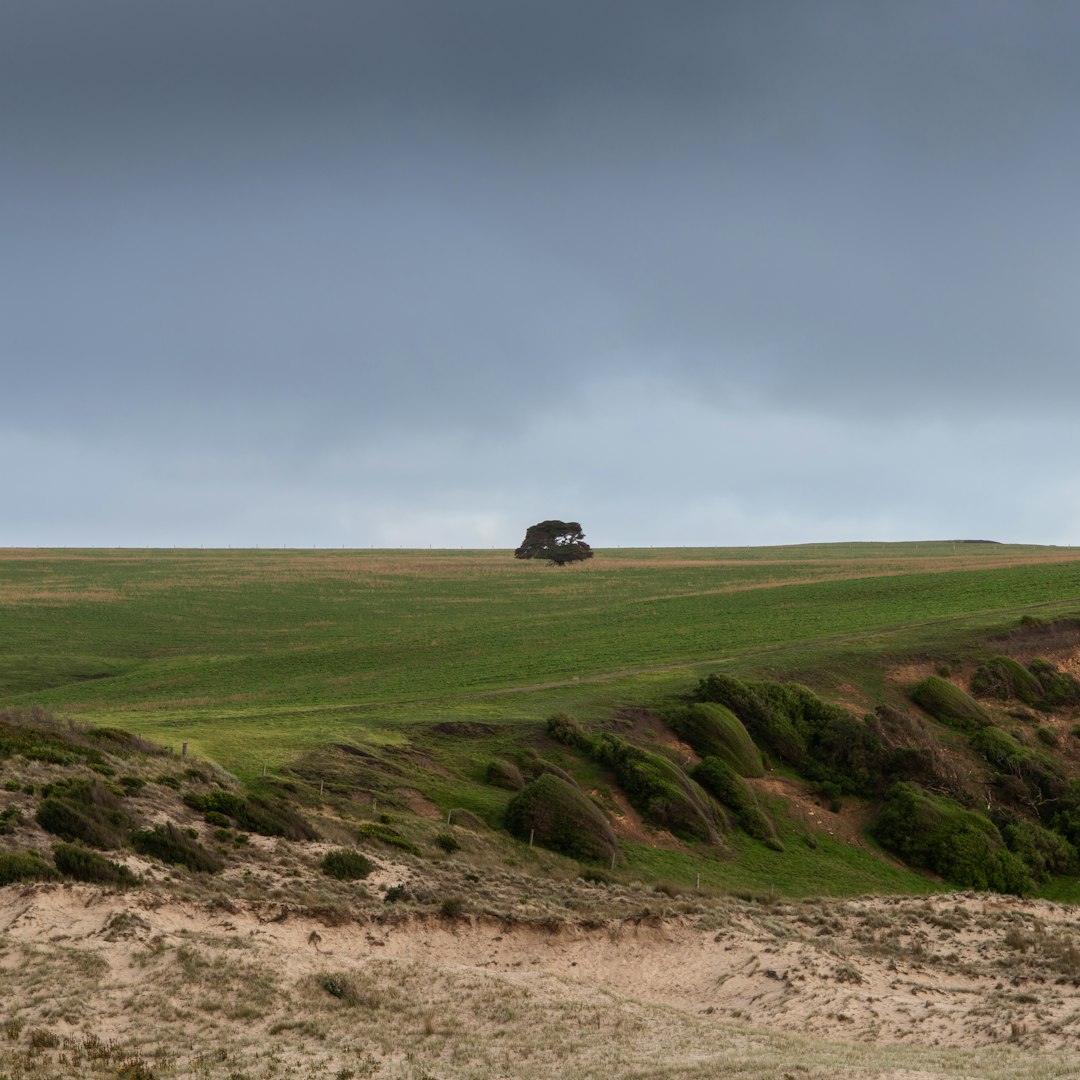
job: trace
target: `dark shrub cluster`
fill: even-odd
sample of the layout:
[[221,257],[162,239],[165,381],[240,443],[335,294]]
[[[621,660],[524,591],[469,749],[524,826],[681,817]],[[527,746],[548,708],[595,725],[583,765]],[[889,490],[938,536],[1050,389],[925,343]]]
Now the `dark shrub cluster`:
[[1000,833],[991,821],[946,797],[930,795],[914,784],[904,782],[891,788],[873,827],[873,834],[882,845],[913,865],[932,870],[956,885],[1019,894],[1030,892],[1034,883],[1028,868],[1018,855],[1008,849]]
[[181,866],[197,872],[216,873],[225,867],[223,861],[206,849],[193,838],[186,835],[170,822],[162,826],[136,831],[131,835],[131,843],[136,851],[172,866]]
[[60,876],[55,869],[46,862],[35,852],[0,852],[0,886],[17,883],[21,881],[48,880],[56,880]]
[[970,682],[971,692],[981,697],[1003,700],[1017,699],[1033,706],[1037,705],[1044,696],[1043,688],[1038,679],[1026,668],[1012,657],[997,656],[975,669]]
[[66,877],[83,882],[129,887],[137,885],[139,880],[128,868],[76,844],[56,844],[53,849],[55,862],[57,870]]
[[43,788],[45,796],[39,804],[36,813],[36,819],[42,828],[68,842],[79,841],[98,849],[114,849],[123,845],[132,822],[123,810],[119,796],[98,779],[71,778]]
[[695,695],[699,700],[723,705],[737,716],[754,741],[780,761],[796,768],[810,780],[836,783],[845,794],[871,794],[879,789],[885,754],[872,726],[837,706],[824,701],[801,685],[743,681],[723,674],[714,674],[701,681]]
[[505,825],[513,835],[527,842],[532,834],[536,843],[579,860],[610,860],[617,849],[616,837],[602,812],[579,788],[552,774],[544,774],[527,786],[510,800],[505,813]]
[[692,777],[722,804],[732,810],[739,825],[747,834],[777,851],[784,851],[783,845],[772,822],[758,804],[752,788],[726,761],[718,757],[706,756],[693,771]]
[[319,838],[317,832],[295,811],[284,802],[259,795],[240,795],[218,790],[205,794],[190,793],[184,796],[184,804],[203,813],[211,824],[223,824],[222,818],[230,819],[238,828],[264,836],[278,836],[293,840],[311,840]]
[[351,881],[366,878],[374,869],[374,864],[365,855],[350,849],[338,849],[327,852],[321,863],[321,870],[326,875],[342,881]]
[[677,765],[661,755],[630,744],[614,735],[605,733],[593,740],[592,757],[612,769],[620,786],[633,806],[651,822],[668,829],[675,834],[715,843],[717,817],[706,793]]
[[501,759],[494,759],[488,765],[485,771],[485,779],[488,784],[512,791],[519,791],[524,787],[526,782],[520,768],[512,762]]
[[422,855],[419,847],[401,834],[397,829],[385,822],[363,822],[358,828],[358,838],[363,839],[371,839],[417,856]]

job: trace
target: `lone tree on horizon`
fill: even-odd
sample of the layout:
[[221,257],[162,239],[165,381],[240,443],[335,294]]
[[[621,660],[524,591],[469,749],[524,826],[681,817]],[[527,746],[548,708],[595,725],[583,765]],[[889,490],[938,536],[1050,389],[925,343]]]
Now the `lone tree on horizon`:
[[547,559],[552,565],[559,566],[592,558],[594,554],[589,544],[584,541],[584,535],[580,523],[555,520],[547,520],[531,526],[527,530],[523,543],[515,552],[515,559]]

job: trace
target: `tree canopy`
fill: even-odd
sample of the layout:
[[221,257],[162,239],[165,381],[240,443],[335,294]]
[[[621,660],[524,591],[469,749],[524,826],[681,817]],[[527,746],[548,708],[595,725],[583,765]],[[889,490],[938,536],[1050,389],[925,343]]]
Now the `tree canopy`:
[[589,544],[584,541],[584,535],[580,523],[555,520],[547,520],[529,527],[521,545],[515,552],[515,557],[521,559],[545,559],[557,567],[593,557],[593,552]]

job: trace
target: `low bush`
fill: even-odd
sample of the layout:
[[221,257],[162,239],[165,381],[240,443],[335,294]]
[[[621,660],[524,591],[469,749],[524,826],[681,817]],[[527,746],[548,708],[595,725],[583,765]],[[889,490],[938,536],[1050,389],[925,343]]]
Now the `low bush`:
[[0,886],[26,881],[59,880],[60,874],[36,852],[0,852]]
[[512,791],[519,791],[524,787],[526,782],[519,767],[511,762],[501,759],[495,759],[490,762],[485,771],[485,779],[488,784]]
[[1044,696],[1043,689],[1038,679],[1019,662],[1008,656],[995,656],[985,664],[978,666],[970,679],[970,691],[976,695],[1004,701],[1016,699],[1033,706],[1039,703]]
[[547,732],[551,738],[560,743],[581,749],[587,752],[591,749],[592,739],[584,732],[576,718],[566,713],[558,713],[549,718],[546,725]]
[[969,737],[969,744],[996,769],[1003,772],[1015,772],[1022,760],[1031,756],[1031,751],[1024,747],[1010,734],[995,726],[987,726],[972,733]]
[[371,860],[362,854],[350,849],[336,849],[326,853],[321,863],[321,870],[323,874],[342,881],[349,881],[360,880],[367,877],[375,868]]
[[162,826],[136,831],[131,835],[131,842],[136,851],[172,866],[181,866],[197,872],[215,873],[224,868],[224,862],[207,850],[197,841],[187,836],[170,821]]
[[709,756],[722,758],[740,775],[746,777],[759,777],[764,775],[764,767],[760,751],[753,741],[744,725],[731,710],[715,702],[699,702],[673,713],[667,718],[670,727],[702,758]]
[[122,811],[119,797],[98,779],[72,778],[52,785],[36,810],[36,820],[45,830],[69,842],[80,841],[92,847],[105,850],[122,847],[132,820]]
[[121,887],[131,887],[138,884],[139,879],[126,867],[75,844],[58,844],[53,847],[55,865],[58,871],[66,877],[83,882],[113,885]]
[[418,846],[406,838],[396,829],[387,823],[381,822],[363,822],[358,828],[358,838],[375,840],[381,843],[407,852],[416,856],[420,856],[421,852]]
[[452,833],[443,831],[434,837],[434,841],[435,845],[448,854],[452,854],[460,850],[461,845],[457,838]]
[[761,809],[749,784],[722,758],[708,756],[692,771],[693,778],[722,804],[732,810],[740,827],[750,836],[762,842],[775,851],[784,851],[783,845],[770,819]]
[[580,860],[609,860],[618,848],[615,835],[601,811],[581,790],[552,774],[545,774],[527,786],[510,800],[505,813],[505,823],[511,834],[526,842],[533,835],[537,844]]
[[930,676],[910,688],[909,696],[913,702],[941,723],[966,730],[983,726],[988,723],[989,719],[984,709],[962,689],[938,676]]
[[633,806],[652,823],[668,829],[678,835],[715,843],[717,816],[707,794],[680,767],[661,755],[630,744],[614,735],[605,733],[593,742],[593,757],[612,769],[620,786]]
[[1068,673],[1059,671],[1055,666],[1046,660],[1034,659],[1028,666],[1029,671],[1038,682],[1042,690],[1041,706],[1045,708],[1080,705],[1080,682]]
[[313,840],[318,838],[318,833],[295,811],[284,800],[274,799],[260,795],[240,795],[218,790],[205,794],[190,793],[184,796],[184,804],[207,815],[212,813],[218,816],[213,819],[207,816],[208,822],[221,825],[221,816],[231,819],[237,827],[264,836],[278,836],[293,840]]
[[796,768],[810,780],[836,782],[844,793],[870,795],[879,791],[886,755],[873,727],[839,707],[819,698],[806,688],[797,684],[744,682],[722,674],[712,674],[699,684],[696,695],[700,700],[718,703],[734,712],[755,742],[781,761]]
[[994,824],[980,814],[965,809],[949,798],[931,795],[911,783],[898,783],[891,789],[872,828],[873,835],[885,847],[913,865],[934,871],[956,885],[1016,894],[1028,893],[1034,886],[1032,876],[1020,858],[1008,849]]
[[1025,862],[1036,881],[1043,882],[1055,874],[1075,874],[1078,868],[1078,854],[1076,848],[1061,835],[1025,818],[1000,823],[1000,832],[1008,848]]

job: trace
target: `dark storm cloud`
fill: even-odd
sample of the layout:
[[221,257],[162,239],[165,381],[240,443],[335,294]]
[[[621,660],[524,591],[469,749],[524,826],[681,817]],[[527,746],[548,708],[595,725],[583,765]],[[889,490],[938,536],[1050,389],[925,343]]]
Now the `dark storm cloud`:
[[[636,539],[642,502],[668,506],[666,543],[783,537],[995,530],[1054,540],[1075,526],[1055,508],[1071,482],[1051,469],[1018,517],[952,499],[941,482],[915,483],[906,471],[1008,435],[1016,468],[1034,476],[1048,430],[1070,442],[1068,419],[1080,392],[1075,295],[1080,273],[1078,12],[1071,4],[812,3],[200,2],[16,2],[0,12],[0,237],[0,352],[5,368],[0,453],[39,463],[17,489],[27,525],[53,538],[99,519],[105,532],[188,539],[272,530],[303,543],[297,513],[351,539],[517,542],[518,517],[601,514],[611,542]],[[968,492],[982,489],[973,465],[955,481]],[[564,497],[584,509],[548,509]]]

